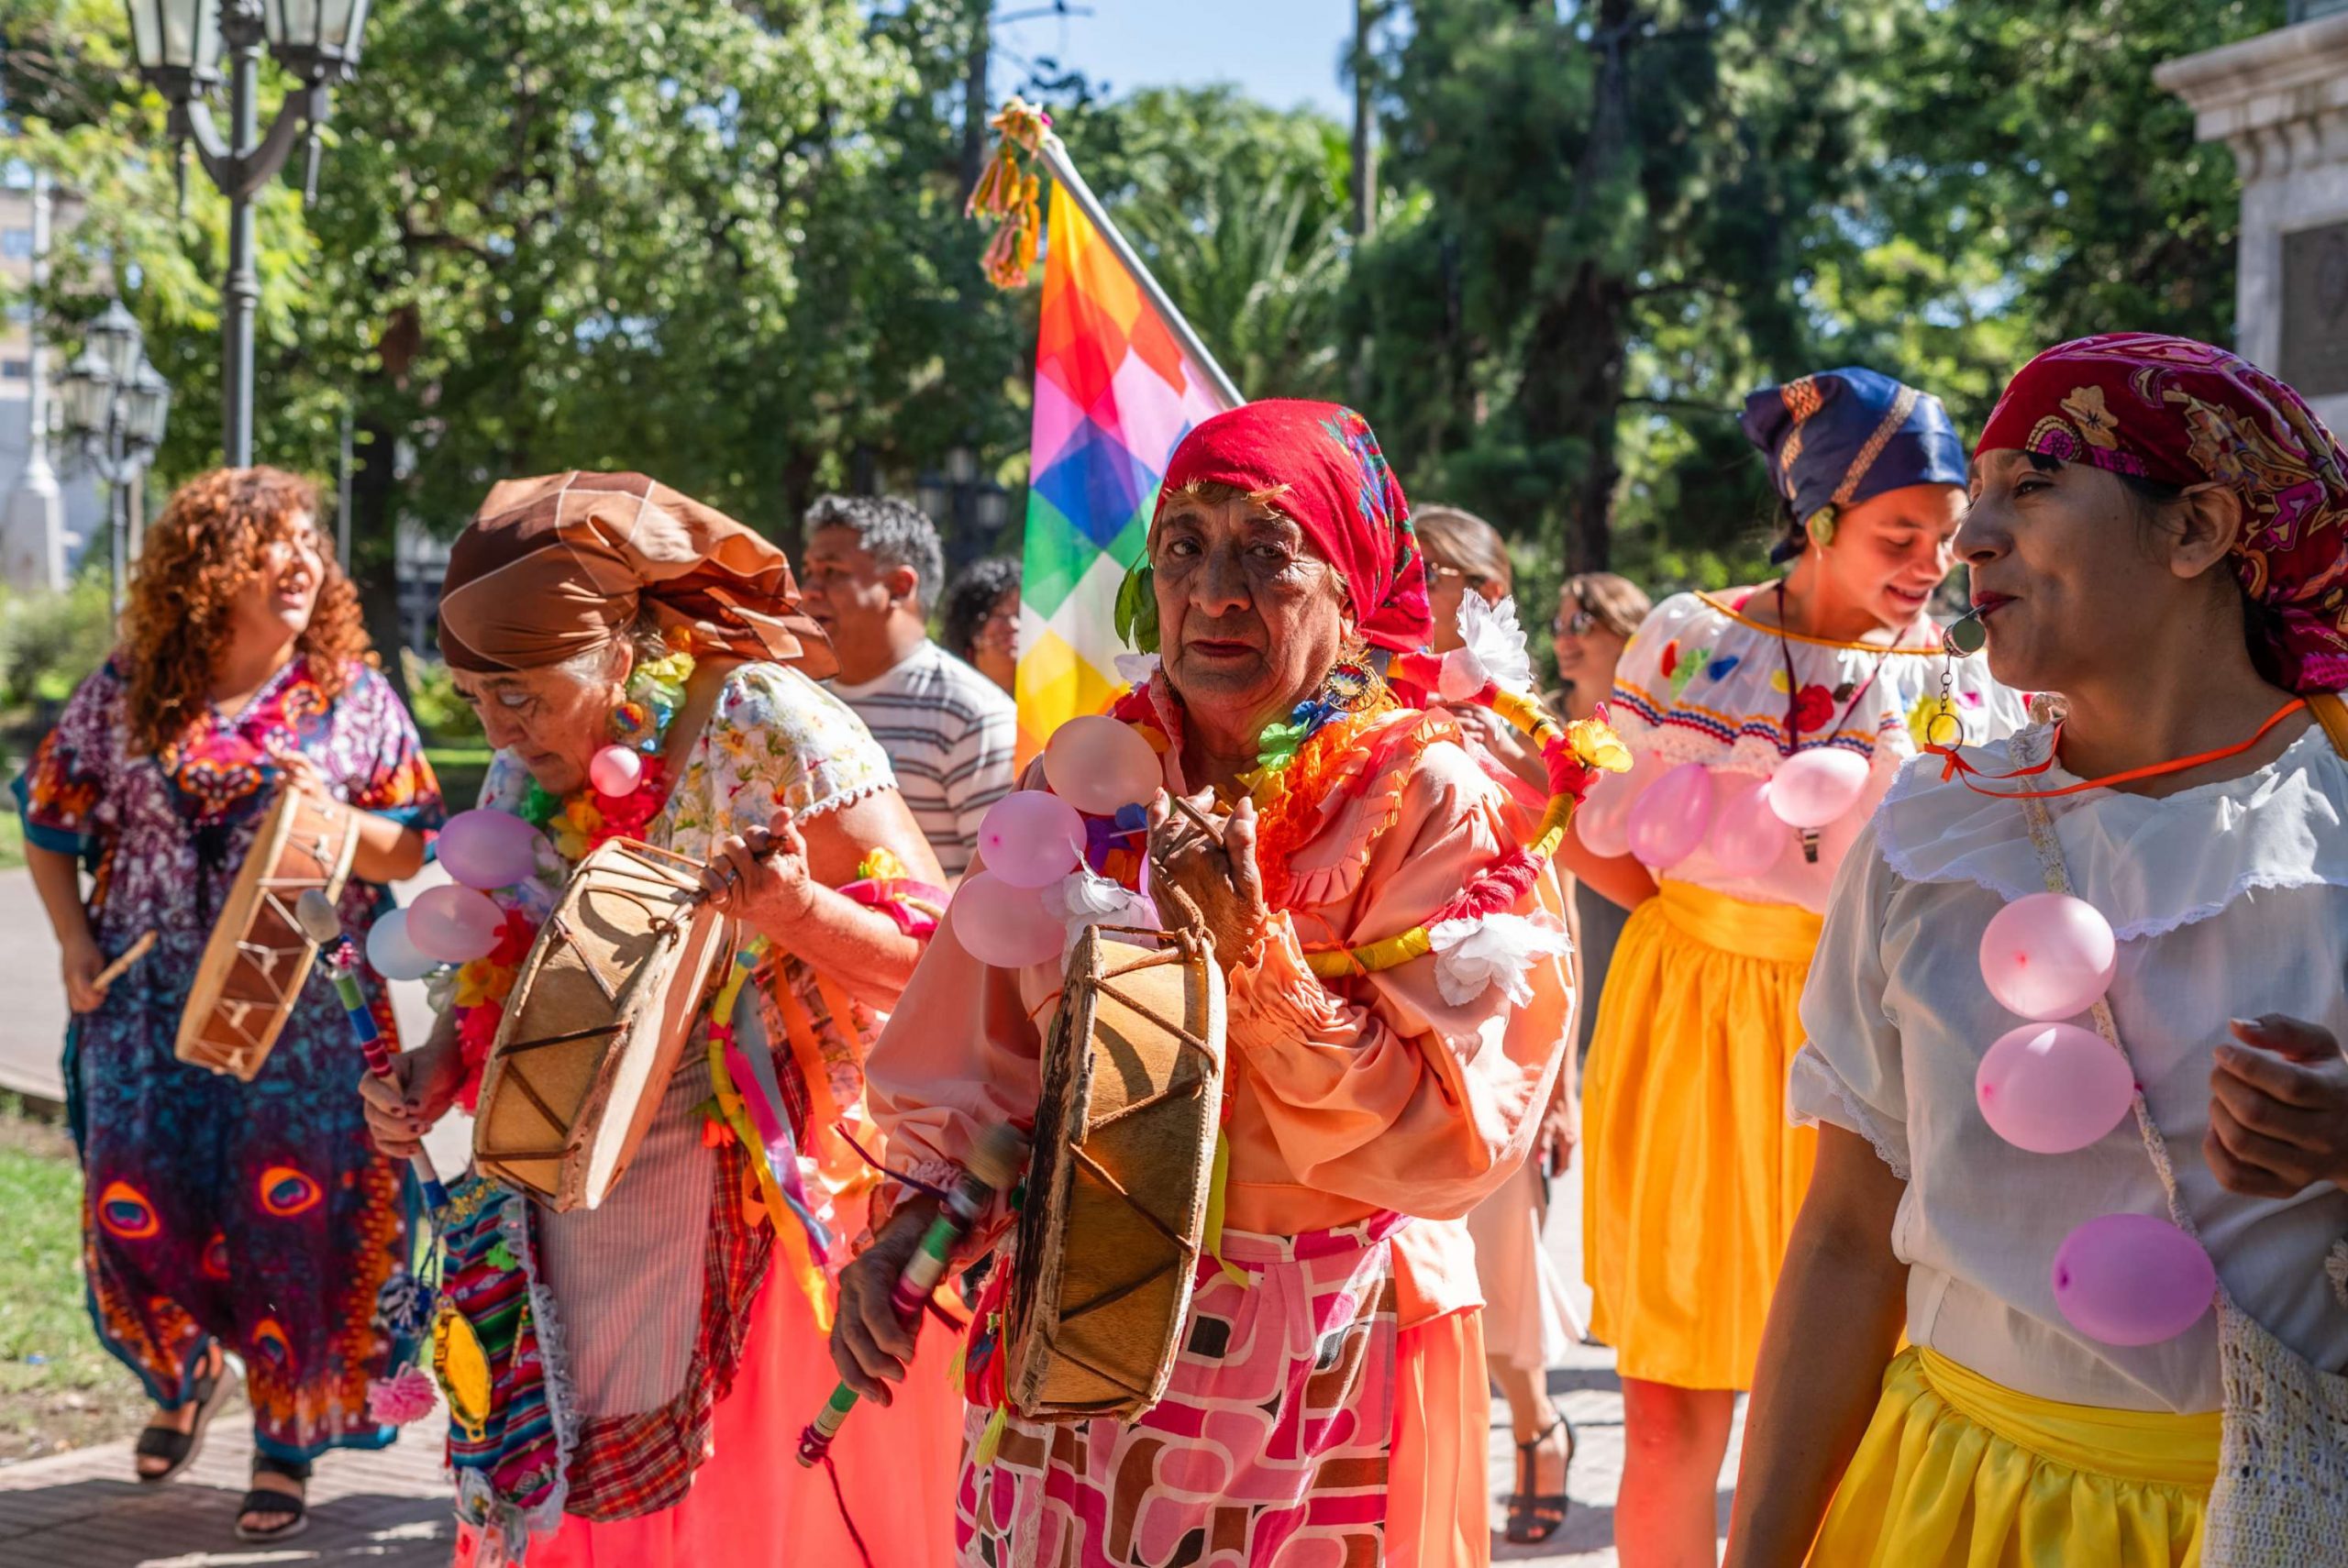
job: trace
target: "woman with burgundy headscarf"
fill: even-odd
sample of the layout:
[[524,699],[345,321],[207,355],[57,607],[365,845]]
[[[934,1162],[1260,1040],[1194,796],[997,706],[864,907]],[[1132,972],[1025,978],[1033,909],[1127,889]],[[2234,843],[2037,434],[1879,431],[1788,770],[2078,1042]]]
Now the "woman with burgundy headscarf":
[[[1226,977],[1226,1271],[1205,1259],[1165,1399],[1131,1424],[1107,1419],[1054,1429],[974,1403],[958,1526],[962,1563],[1268,1563],[1322,1560],[1446,1567],[1487,1561],[1485,1376],[1473,1252],[1456,1220],[1523,1161],[1570,1032],[1571,1000],[1554,883],[1512,857],[1508,797],[1462,745],[1448,713],[1389,683],[1419,660],[1432,633],[1424,570],[1401,491],[1361,416],[1334,404],[1270,401],[1216,416],[1191,432],[1173,457],[1146,543],[1145,588],[1162,664],[1112,710],[1162,754],[1161,825],[1172,795],[1222,817],[1218,834],[1159,831],[1167,874],[1202,911]],[[927,954],[868,1068],[892,1163],[935,1181],[967,1155],[983,1126],[1032,1120],[1058,964],[994,969],[944,940]],[[903,1397],[914,1338],[889,1309],[890,1286],[930,1214],[928,1199],[898,1194],[870,1251],[846,1273],[835,1357],[859,1394]],[[1479,917],[1443,922],[1444,909],[1501,870],[1506,887]],[[1431,938],[1412,955],[1370,950],[1415,927]],[[1482,941],[1506,948],[1472,974]]]
[[[937,1562],[947,1552],[959,1413],[939,1361],[915,1396],[842,1440],[846,1496],[789,1458],[796,1422],[832,1386],[824,1334],[835,1267],[860,1227],[872,1176],[847,1138],[863,1135],[860,1061],[933,929],[938,872],[880,751],[856,716],[814,683],[833,668],[828,640],[802,613],[783,553],[729,518],[641,475],[575,473],[500,483],[453,547],[440,609],[440,646],[496,751],[481,803],[541,825],[559,861],[540,882],[497,895],[508,919],[498,950],[458,973],[450,1026],[401,1062],[401,1082],[362,1086],[378,1144],[403,1156],[454,1101],[471,1105],[516,969],[569,871],[591,848],[622,834],[702,862],[712,906],[737,921],[749,972],[725,1040],[711,1043],[716,1008],[707,1004],[626,1174],[600,1207],[557,1212],[474,1176],[452,1189],[441,1311],[460,1311],[492,1361],[493,1408],[469,1412],[452,1379],[450,1462],[458,1476],[462,1561],[501,1561],[528,1538],[531,1568],[755,1568],[853,1561],[859,1542],[884,1562]],[[633,787],[613,794],[612,745],[637,759]],[[538,1361],[510,1326],[516,1301],[527,1302]]]
[[2221,348],[2157,334],[2110,334],[2050,348],[2013,379],[1972,456],[1971,502],[1957,538],[1996,677],[2042,693],[2033,727],[1986,746],[1942,743],[1905,771],[1844,865],[1800,1011],[1809,1040],[1794,1063],[1789,1110],[1821,1128],[1818,1159],[1766,1331],[1732,1532],[1731,1562],[2187,1568],[2198,1562],[2342,1562],[2348,1354],[2348,720],[2334,692],[2348,678],[2348,457],[2293,390]]

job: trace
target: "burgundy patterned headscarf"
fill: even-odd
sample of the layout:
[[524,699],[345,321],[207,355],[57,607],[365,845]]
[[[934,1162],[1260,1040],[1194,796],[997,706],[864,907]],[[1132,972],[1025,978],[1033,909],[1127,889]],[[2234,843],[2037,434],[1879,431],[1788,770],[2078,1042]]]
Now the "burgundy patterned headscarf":
[[1191,431],[1178,447],[1165,474],[1157,514],[1184,488],[1200,483],[1224,483],[1248,493],[1272,493],[1271,505],[1300,526],[1316,552],[1335,567],[1346,585],[1363,637],[1372,645],[1404,653],[1424,648],[1434,633],[1423,555],[1410,521],[1408,503],[1366,420],[1353,410],[1333,403],[1268,399],[1210,417]]
[[2243,501],[2246,525],[2235,551],[2235,570],[2248,596],[2275,613],[2267,639],[2290,690],[2326,692],[2348,688],[2348,455],[2293,389],[2232,353],[2192,339],[2148,333],[2119,333],[2077,339],[2043,352],[2015,375],[1988,423],[1976,452],[2016,448],[2186,488],[2213,480],[2232,489]]

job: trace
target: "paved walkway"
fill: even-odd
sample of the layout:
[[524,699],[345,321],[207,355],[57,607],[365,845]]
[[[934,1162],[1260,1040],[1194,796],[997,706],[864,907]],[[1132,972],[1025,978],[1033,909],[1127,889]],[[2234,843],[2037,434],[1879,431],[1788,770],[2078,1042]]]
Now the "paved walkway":
[[[232,1537],[235,1507],[248,1482],[249,1430],[230,1414],[215,1425],[200,1461],[183,1477],[159,1490],[136,1485],[127,1440],[0,1469],[0,1568],[227,1568],[230,1565],[366,1563],[372,1568],[434,1568],[448,1562],[453,1532],[430,1421],[382,1453],[338,1453],[322,1461],[312,1489],[314,1526],[305,1536],[272,1548],[245,1546]],[[1579,1346],[1550,1375],[1550,1386],[1578,1431],[1578,1453],[1568,1480],[1572,1507],[1562,1532],[1541,1549],[1495,1545],[1496,1562],[1539,1562],[1574,1568],[1612,1568],[1613,1507],[1623,1456],[1622,1401],[1609,1351]],[[1578,1277],[1578,1186],[1562,1185],[1549,1243]],[[1490,1470],[1496,1492],[1510,1486],[1513,1460],[1505,1410],[1495,1401]],[[1736,1457],[1733,1442],[1717,1498],[1722,1535]],[[932,1568],[886,1563],[880,1568]]]

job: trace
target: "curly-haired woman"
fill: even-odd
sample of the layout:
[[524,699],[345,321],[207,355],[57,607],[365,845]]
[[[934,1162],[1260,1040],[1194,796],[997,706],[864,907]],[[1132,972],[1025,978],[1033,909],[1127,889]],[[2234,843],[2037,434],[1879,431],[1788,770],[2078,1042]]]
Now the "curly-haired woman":
[[956,657],[970,664],[1006,692],[1015,691],[1016,638],[1021,592],[1021,561],[1008,557],[990,557],[974,561],[955,577],[945,593],[941,612],[943,646]]
[[[274,798],[288,788],[360,807],[360,842],[341,913],[356,926],[387,896],[380,885],[415,873],[441,801],[408,712],[368,660],[356,593],[315,528],[316,491],[294,475],[260,468],[213,471],[179,490],[147,539],[115,654],[80,687],[17,787],[33,878],[59,941],[71,1008],[64,1076],[85,1178],[84,1264],[92,1315],[103,1342],[138,1375],[159,1409],[135,1447],[138,1479],[160,1484],[185,1469],[228,1386],[227,1352],[244,1362],[256,1430],[254,1484],[237,1521],[245,1540],[277,1540],[299,1531],[311,1459],[329,1447],[382,1447],[393,1433],[369,1415],[366,1386],[407,1350],[373,1324],[378,1291],[407,1267],[409,1202],[402,1169],[372,1150],[350,1082],[349,1027],[327,977],[312,974],[271,1055],[249,1084],[175,1060],[176,1028],[216,916]],[[107,960],[152,930],[155,948],[108,986],[97,980]],[[385,1034],[393,1028],[381,980],[360,971]],[[85,905],[79,873],[95,876]]]

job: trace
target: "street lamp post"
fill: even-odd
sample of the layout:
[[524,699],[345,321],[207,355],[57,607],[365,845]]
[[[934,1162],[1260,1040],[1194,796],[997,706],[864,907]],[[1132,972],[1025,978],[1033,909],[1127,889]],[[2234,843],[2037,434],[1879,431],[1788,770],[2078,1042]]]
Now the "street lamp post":
[[171,388],[144,355],[141,331],[135,318],[116,300],[88,329],[83,349],[60,379],[59,392],[63,427],[77,455],[108,482],[114,609],[118,613],[123,602],[129,561],[128,541],[134,521],[129,497],[162,440],[168,420]]
[[[254,320],[259,296],[252,233],[251,199],[284,165],[306,129],[308,141],[304,199],[315,199],[321,127],[330,110],[329,89],[354,75],[370,0],[126,0],[139,72],[172,105],[171,134],[181,157],[191,141],[207,176],[229,202],[229,256],[223,293],[223,450],[227,465],[245,468],[252,462]],[[265,135],[259,128],[258,76],[263,39],[278,61],[305,84],[289,95]],[[211,115],[206,96],[220,81],[219,61],[225,50],[229,61],[229,133],[224,139]]]
[[993,547],[1008,520],[1008,497],[1002,487],[980,470],[976,457],[968,447],[958,446],[949,451],[944,471],[924,471],[916,480],[916,499],[922,510],[945,531],[948,570],[957,570]]

